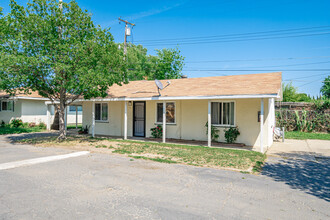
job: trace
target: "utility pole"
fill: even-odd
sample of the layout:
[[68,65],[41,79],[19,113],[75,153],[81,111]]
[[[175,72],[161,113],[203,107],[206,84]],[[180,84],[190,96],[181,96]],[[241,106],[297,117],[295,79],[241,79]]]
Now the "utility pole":
[[136,25],[132,23],[131,23],[126,20],[124,20],[119,17],[119,19],[118,17],[119,22],[124,22],[125,24],[125,31],[124,46],[124,54],[126,58],[127,50],[127,36],[130,36],[131,34],[131,30],[128,26],[128,24],[132,26],[133,27]]

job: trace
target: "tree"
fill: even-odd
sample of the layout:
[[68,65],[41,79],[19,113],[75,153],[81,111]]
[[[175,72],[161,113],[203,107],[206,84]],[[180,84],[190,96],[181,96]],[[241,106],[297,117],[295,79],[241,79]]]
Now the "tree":
[[151,56],[147,54],[147,49],[145,48],[141,45],[128,44],[127,51],[127,55],[126,60],[127,58],[128,72],[128,76],[129,80],[135,81],[136,80],[143,80],[145,77],[150,78],[151,75],[154,68],[154,64],[151,61]]
[[282,87],[283,95],[283,102],[295,102],[296,100],[297,92],[297,88],[292,85],[292,83],[286,83],[288,84],[283,83]]
[[181,72],[183,68],[183,63],[184,57],[180,55],[180,51],[176,48],[177,49],[168,49],[156,50],[157,52],[157,56],[150,60],[155,64],[155,71],[152,75],[154,79],[176,79],[181,77]]
[[91,19],[91,15],[81,9],[75,1],[68,3],[60,3],[55,0],[33,0],[24,7],[11,0],[10,4],[11,10],[8,15],[1,15],[0,24],[5,24],[1,30],[0,54],[0,77],[2,89],[12,94],[19,90],[28,93],[32,90],[47,98],[54,103],[59,102],[56,108],[59,114],[59,124],[60,130],[59,141],[67,137],[64,125],[64,109],[71,103],[80,97],[88,99],[95,97],[105,97],[108,87],[114,84],[120,84],[127,81],[126,77],[127,67],[124,62],[122,52],[114,42],[109,29],[103,29],[99,26],[96,27]]
[[184,64],[184,57],[180,53],[179,49],[168,49],[156,50],[156,56],[147,54],[147,49],[140,45],[129,44],[127,52],[127,60],[129,72],[128,73],[128,78],[131,80],[141,80],[146,77],[151,80],[154,79],[175,79],[181,77],[181,72],[183,68]]
[[327,76],[323,82],[323,84],[320,90],[320,91],[325,98],[330,99],[330,75],[328,76]]
[[298,93],[298,89],[291,84],[293,83],[282,84],[283,96],[283,101],[286,102],[311,102],[312,100],[310,96],[305,93]]

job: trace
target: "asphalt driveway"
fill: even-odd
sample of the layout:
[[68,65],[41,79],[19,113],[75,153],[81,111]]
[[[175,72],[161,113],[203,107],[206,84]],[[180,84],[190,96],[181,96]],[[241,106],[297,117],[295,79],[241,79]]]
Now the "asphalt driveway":
[[312,195],[330,202],[330,141],[324,140],[300,140],[288,139],[283,142],[275,142],[271,148],[267,152],[268,158],[263,170],[262,174],[271,178],[276,181],[284,183],[293,188]]
[[[134,160],[120,156],[95,153],[76,157],[8,169],[0,170],[0,219],[107,219],[111,218],[120,219],[130,219],[134,218],[149,219],[219,219],[227,218],[236,219],[326,219],[330,217],[329,198],[328,181],[320,182],[318,188],[306,190],[303,186],[293,184],[301,180],[296,176],[289,182],[289,175],[285,178],[277,175],[272,176],[276,167],[268,167],[262,175],[256,175],[244,174],[237,172],[173,164],[167,164],[141,160]],[[0,164],[34,158],[42,158],[54,155],[71,154],[71,150],[51,148],[39,148],[27,145],[16,145],[9,143],[5,136],[0,136]],[[323,170],[330,164],[317,163],[320,174],[318,178],[325,176],[329,177],[329,169]],[[305,188],[313,186],[305,184]],[[304,176],[309,174],[306,169]],[[317,189],[322,193],[316,193]]]

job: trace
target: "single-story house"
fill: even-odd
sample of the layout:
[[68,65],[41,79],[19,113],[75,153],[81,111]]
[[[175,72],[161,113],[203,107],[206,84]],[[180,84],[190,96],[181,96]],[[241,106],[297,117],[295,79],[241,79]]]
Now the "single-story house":
[[[249,146],[258,146],[262,151],[273,144],[273,129],[275,125],[274,99],[281,99],[281,72],[270,73],[226,76],[191,78],[186,78],[170,80],[170,84],[165,80],[159,81],[164,85],[169,85],[159,92],[155,82],[146,80],[130,82],[121,86],[115,85],[109,88],[107,97],[88,100],[78,100],[83,105],[83,126],[90,126],[89,133],[95,135],[122,136],[125,140],[129,137],[151,137],[150,129],[160,124],[163,128],[163,143],[167,138],[178,139],[207,141],[211,147],[211,124],[221,131],[219,141],[224,142],[224,129],[237,126],[240,132],[236,142],[245,144]],[[208,121],[208,127],[205,126]]]
[[[36,92],[32,92],[29,94],[25,94],[21,92],[16,93],[13,97],[4,92],[0,92],[0,122],[9,123],[13,119],[21,119],[24,123],[26,122],[30,123],[31,122],[38,124],[42,122],[43,123],[51,125],[54,120],[55,115],[54,110],[54,106],[49,103],[49,99],[45,98],[41,96]],[[67,108],[67,124],[82,124],[82,107],[78,105],[72,105]]]

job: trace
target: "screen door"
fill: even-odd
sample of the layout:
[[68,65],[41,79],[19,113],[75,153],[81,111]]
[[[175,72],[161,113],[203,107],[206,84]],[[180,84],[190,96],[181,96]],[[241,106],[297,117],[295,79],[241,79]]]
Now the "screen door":
[[136,136],[141,137],[145,137],[145,102],[134,102],[133,113],[134,117],[133,118],[133,135]]

